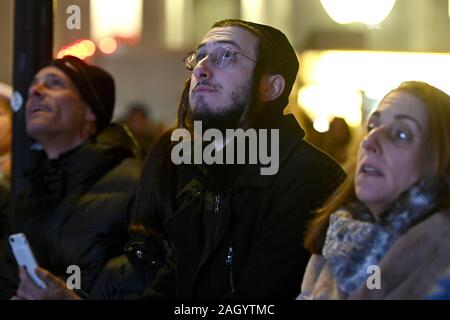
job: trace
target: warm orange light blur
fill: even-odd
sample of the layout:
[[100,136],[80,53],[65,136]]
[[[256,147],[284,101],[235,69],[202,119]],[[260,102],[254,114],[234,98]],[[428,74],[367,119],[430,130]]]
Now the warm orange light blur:
[[91,56],[95,53],[96,49],[95,43],[93,41],[89,40],[82,40],[80,43],[80,45],[84,46],[86,48],[87,52],[87,56]]
[[63,49],[59,50],[59,51],[57,55],[57,59],[61,59],[62,58],[66,55],[67,55],[66,53],[66,49]]
[[81,59],[86,59],[86,58],[91,56],[95,53],[96,49],[94,42],[93,41],[84,39],[86,40],[78,40],[74,42],[71,44],[65,46],[60,49],[57,54],[57,58],[59,59],[67,55],[70,55],[75,56]]
[[115,39],[111,37],[106,37],[102,39],[101,39],[99,43],[99,48],[102,52],[106,54],[110,54],[116,51],[117,47],[117,43]]
[[83,59],[87,57],[87,48],[80,44],[81,43],[76,43],[72,48],[73,55],[74,55],[81,58],[79,59]]

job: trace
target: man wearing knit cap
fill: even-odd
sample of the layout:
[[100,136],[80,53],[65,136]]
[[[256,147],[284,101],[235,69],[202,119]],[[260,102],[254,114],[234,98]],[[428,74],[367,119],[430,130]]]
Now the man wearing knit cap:
[[[41,147],[34,155],[32,170],[28,173],[30,178],[30,185],[19,197],[15,211],[8,216],[9,234],[22,232],[26,235],[38,264],[64,281],[73,274],[72,266],[79,267],[78,281],[71,282],[81,293],[88,294],[94,281],[105,262],[120,253],[127,240],[128,207],[140,173],[140,162],[136,158],[136,146],[125,128],[110,123],[114,111],[115,95],[114,79],[104,70],[86,63],[76,57],[66,56],[51,63],[37,72],[30,85],[25,115],[27,132]],[[23,269],[19,270],[5,240],[6,256],[0,258],[0,298],[9,298],[15,294],[22,298],[26,293],[36,298],[45,298],[46,291],[36,286]],[[15,293],[20,282],[21,292]]]
[[[151,183],[143,184],[138,192],[136,206],[148,215],[145,220],[155,240],[168,245],[167,262],[143,294],[143,298],[156,299],[167,297],[185,299],[294,299],[300,290],[301,279],[309,256],[303,245],[303,232],[312,212],[331,193],[345,174],[335,161],[303,140],[304,132],[292,115],[283,116],[299,67],[296,54],[285,35],[279,30],[269,26],[238,20],[225,20],[216,23],[204,37],[198,47],[183,60],[192,73],[186,84],[180,104],[176,129],[163,136],[147,159],[143,174]],[[278,132],[279,141],[272,140],[265,150],[276,150],[280,169],[273,175],[263,175],[261,170],[267,163],[191,163],[184,162],[180,164],[173,161],[174,150],[179,150],[179,133],[189,132],[195,142],[200,135],[195,130],[194,121],[201,121],[203,130],[212,129],[224,133],[229,129],[255,130],[258,137],[258,146],[250,146],[251,138],[244,153],[251,155],[252,147],[259,148],[266,141],[263,129]],[[227,153],[237,145],[226,140],[214,142],[215,154]],[[233,155],[239,159],[242,149]],[[207,138],[201,145],[212,143]],[[271,148],[278,142],[279,148]]]

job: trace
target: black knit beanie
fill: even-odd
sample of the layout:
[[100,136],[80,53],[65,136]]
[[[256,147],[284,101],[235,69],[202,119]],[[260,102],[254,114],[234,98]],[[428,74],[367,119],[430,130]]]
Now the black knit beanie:
[[227,19],[215,23],[212,27],[238,26],[243,28],[258,36],[262,40],[260,44],[260,54],[258,58],[258,65],[269,70],[282,75],[286,82],[284,93],[284,95],[288,96],[296,79],[299,68],[299,62],[294,49],[289,41],[283,32],[271,26],[235,19]]
[[115,85],[114,80],[110,74],[101,68],[91,65],[86,64],[83,60],[73,56],[65,56],[64,58],[52,60],[49,65],[56,67],[63,71],[73,82],[78,89],[83,99],[90,107],[92,111],[96,116],[97,133],[110,124],[114,110],[115,100]]

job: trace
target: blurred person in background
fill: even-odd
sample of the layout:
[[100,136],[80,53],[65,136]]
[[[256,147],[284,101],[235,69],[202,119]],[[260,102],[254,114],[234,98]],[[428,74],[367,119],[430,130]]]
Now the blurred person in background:
[[316,147],[324,151],[331,156],[342,166],[346,164],[349,154],[351,148],[352,150],[353,133],[351,129],[343,118],[338,117],[334,117],[332,121],[330,122],[328,131],[324,132],[318,132],[314,127],[312,120],[302,108],[295,108],[294,112],[298,120],[305,132],[305,139]]
[[155,140],[156,136],[155,129],[151,120],[147,106],[145,104],[138,102],[130,104],[128,113],[122,123],[128,126],[131,131],[135,137],[141,149],[143,157],[146,155],[150,147]]
[[365,136],[360,145],[357,160],[345,181],[317,213],[306,234],[305,244],[312,254],[305,273],[298,299],[423,299],[436,278],[450,263],[450,97],[441,90],[422,82],[405,82],[384,97],[375,112],[370,115]]
[[[26,235],[38,264],[53,273],[63,284],[68,276],[68,266],[75,265],[80,268],[80,285],[77,289],[80,294],[87,295],[103,265],[110,259],[120,254],[128,239],[127,228],[129,217],[128,210],[132,202],[134,189],[139,179],[141,163],[135,158],[137,147],[128,133],[122,126],[110,123],[114,109],[115,99],[115,84],[110,74],[103,69],[90,65],[75,57],[67,56],[55,60],[37,72],[30,84],[25,114],[27,134],[43,147],[34,153],[33,165],[30,174],[30,186],[18,196],[16,209],[8,215],[7,227],[9,234],[22,232]],[[22,284],[24,269],[19,272],[6,238],[4,244],[4,256],[0,257],[0,298],[7,299],[14,295],[19,287],[26,288],[28,283]]]
[[324,134],[322,144],[318,146],[321,149],[327,153],[335,159],[342,166],[346,163],[347,159],[347,151],[351,141],[352,137],[350,129],[344,118],[335,117],[330,123],[329,130]]

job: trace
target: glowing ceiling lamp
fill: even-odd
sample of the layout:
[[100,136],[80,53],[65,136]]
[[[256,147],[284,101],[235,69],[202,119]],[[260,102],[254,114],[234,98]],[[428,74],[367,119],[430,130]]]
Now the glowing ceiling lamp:
[[380,24],[387,16],[391,11],[396,1],[394,0],[320,0],[323,6],[330,17],[336,22],[340,24],[346,24],[358,22],[371,26]]
[[129,0],[125,1],[121,0],[90,0],[90,12],[91,34],[92,38],[97,42],[106,37],[113,37],[133,43],[137,42],[141,36],[142,28],[143,2],[142,0]]

